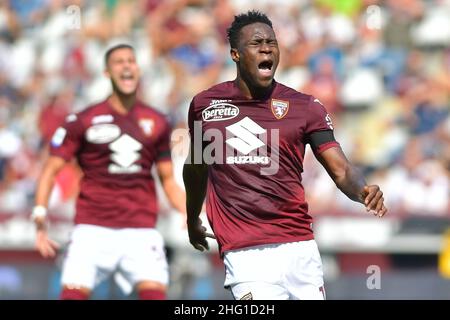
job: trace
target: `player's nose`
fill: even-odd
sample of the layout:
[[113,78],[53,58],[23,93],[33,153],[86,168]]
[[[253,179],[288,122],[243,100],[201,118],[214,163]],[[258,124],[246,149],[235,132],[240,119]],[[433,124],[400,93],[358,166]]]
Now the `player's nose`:
[[265,53],[271,53],[272,51],[272,50],[271,46],[267,43],[266,42],[262,42],[260,48],[260,52]]

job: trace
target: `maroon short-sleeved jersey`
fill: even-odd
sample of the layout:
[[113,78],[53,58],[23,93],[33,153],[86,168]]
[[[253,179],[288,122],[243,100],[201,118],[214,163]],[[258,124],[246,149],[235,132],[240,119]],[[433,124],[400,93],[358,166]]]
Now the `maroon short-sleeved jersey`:
[[64,126],[57,129],[52,139],[50,149],[51,155],[61,157],[68,161],[75,156],[84,174],[81,181],[80,190],[76,205],[75,224],[91,224],[110,227],[155,227],[158,208],[154,180],[150,170],[156,161],[170,160],[170,127],[164,116],[155,110],[138,101],[127,114],[118,114],[107,101],[91,106],[79,113],[67,116]]
[[[208,169],[207,214],[209,222],[217,238],[221,252],[264,244],[290,242],[313,239],[312,218],[308,213],[301,176],[305,148],[313,132],[333,130],[330,118],[324,106],[315,98],[275,82],[270,96],[262,100],[249,100],[243,97],[233,81],[219,84],[195,96],[191,103],[188,122],[192,141],[198,145],[200,140],[203,160],[209,164]],[[338,146],[336,141],[317,145],[315,152],[321,152],[331,147]],[[208,158],[211,153],[214,157]]]

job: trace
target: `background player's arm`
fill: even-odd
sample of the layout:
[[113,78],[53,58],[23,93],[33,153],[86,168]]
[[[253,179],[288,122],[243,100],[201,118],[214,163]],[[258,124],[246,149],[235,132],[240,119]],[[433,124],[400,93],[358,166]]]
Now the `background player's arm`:
[[[47,208],[51,192],[54,184],[55,178],[58,173],[64,166],[66,162],[63,158],[55,156],[50,156],[47,160],[38,181],[35,199],[35,205]],[[37,231],[36,240],[35,244],[38,251],[45,257],[53,257],[59,247],[57,243],[48,238],[46,218],[45,216],[35,217],[34,220]]]
[[159,161],[156,165],[157,170],[162,186],[169,201],[172,207],[182,213],[186,213],[186,206],[185,208],[186,198],[185,194],[183,191],[178,185],[175,180],[173,172],[173,165],[171,161]]
[[214,236],[206,233],[206,228],[202,225],[199,217],[206,194],[208,174],[207,173],[207,165],[202,163],[198,164],[194,163],[193,150],[194,147],[191,143],[191,151],[183,168],[183,176],[186,192],[186,199],[187,221],[190,243],[197,249],[201,251],[209,248],[208,242],[206,241],[206,237],[210,237],[213,238]]
[[339,189],[352,200],[359,202],[365,205],[367,211],[372,211],[381,218],[387,211],[384,202],[383,194],[378,185],[367,185],[367,184],[361,172],[349,162],[340,147],[332,147],[320,153],[314,153],[319,161],[324,167]]

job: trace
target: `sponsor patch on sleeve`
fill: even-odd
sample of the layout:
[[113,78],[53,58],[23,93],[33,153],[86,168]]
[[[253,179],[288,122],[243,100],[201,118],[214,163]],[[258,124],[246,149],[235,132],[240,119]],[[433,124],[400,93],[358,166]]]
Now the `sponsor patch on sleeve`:
[[57,147],[61,146],[66,136],[67,132],[65,128],[59,127],[55,132],[51,140],[51,144],[53,147]]

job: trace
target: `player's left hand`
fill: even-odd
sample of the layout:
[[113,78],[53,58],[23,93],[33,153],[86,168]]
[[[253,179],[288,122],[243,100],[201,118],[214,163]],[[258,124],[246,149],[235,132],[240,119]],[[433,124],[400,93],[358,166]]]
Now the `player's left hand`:
[[387,209],[384,204],[383,192],[380,189],[378,185],[366,185],[363,190],[362,196],[365,205],[368,212],[372,212],[375,216],[382,217],[387,213]]

